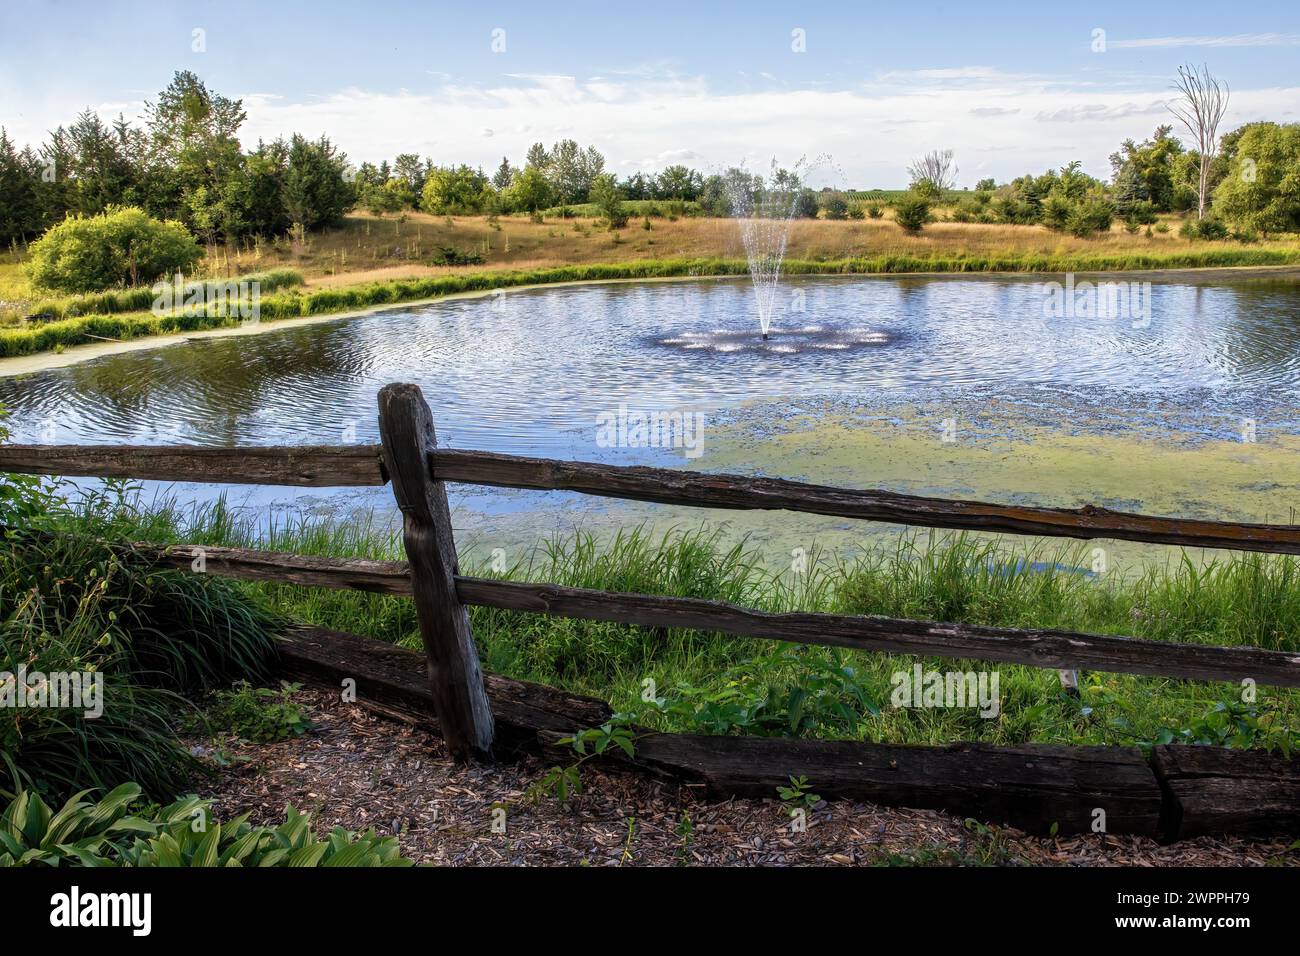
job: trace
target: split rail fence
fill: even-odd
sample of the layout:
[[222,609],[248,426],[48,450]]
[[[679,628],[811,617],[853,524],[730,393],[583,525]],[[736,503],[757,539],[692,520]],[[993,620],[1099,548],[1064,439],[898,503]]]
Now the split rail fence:
[[[433,723],[456,760],[484,759],[523,747],[548,749],[558,736],[599,723],[610,715],[604,702],[481,672],[467,608],[479,606],[656,628],[683,628],[859,650],[1203,680],[1300,687],[1300,653],[1241,646],[1213,646],[1044,629],[1018,629],[822,613],[768,613],[713,600],[612,592],[460,575],[444,484],[448,481],[524,489],[555,490],[703,508],[783,510],[916,526],[1090,539],[1100,538],[1300,556],[1300,526],[1155,517],[1091,507],[1072,509],[1029,507],[823,486],[786,480],[554,460],[437,447],[433,416],[417,385],[391,384],[378,393],[381,445],[214,448],[196,446],[0,445],[0,472],[86,477],[318,487],[391,485],[402,515],[406,562],[329,558],[222,547],[132,545],[161,563],[187,569],[201,553],[207,574],[408,596],[415,604],[424,650],[426,679],[414,678],[419,655],[371,639],[313,628],[292,631],[280,641],[284,670],[326,682],[353,675],[364,703],[399,718]],[[876,745],[856,742],[654,734],[639,739],[635,764],[716,795],[770,796],[789,775],[806,775],[820,793],[1006,820],[1027,829],[1082,832],[1094,827],[1096,807],[1107,811],[1107,830],[1176,838],[1206,832],[1300,832],[1300,768],[1287,756],[1199,747],[1157,747],[1149,754],[1123,747],[949,745],[945,747]]]

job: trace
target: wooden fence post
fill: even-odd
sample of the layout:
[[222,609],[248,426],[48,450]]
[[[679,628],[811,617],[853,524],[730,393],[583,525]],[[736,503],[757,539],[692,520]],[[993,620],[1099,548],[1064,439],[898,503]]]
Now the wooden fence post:
[[444,484],[432,477],[428,456],[436,441],[432,415],[419,387],[413,384],[388,384],[378,392],[379,420],[384,460],[403,519],[403,533],[418,620],[426,653],[433,700],[442,735],[454,759],[490,760],[494,727],[467,610],[459,601],[456,590],[457,557]]

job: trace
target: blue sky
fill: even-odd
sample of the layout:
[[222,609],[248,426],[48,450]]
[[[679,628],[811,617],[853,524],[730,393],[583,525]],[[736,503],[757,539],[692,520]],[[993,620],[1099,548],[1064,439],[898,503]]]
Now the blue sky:
[[[1295,3],[1096,3],[1073,6],[1037,3],[686,3],[444,4],[440,3],[52,2],[5,0],[0,37],[0,121],[20,143],[36,140],[84,107],[134,117],[177,69],[193,69],[217,91],[246,100],[245,141],[295,132],[328,133],[356,160],[389,158],[398,151],[418,151],[436,160],[495,166],[503,154],[517,161],[530,143],[569,136],[597,144],[620,174],[681,161],[704,168],[830,155],[822,177],[849,185],[902,185],[908,159],[927,148],[954,148],[964,183],[988,174],[1001,178],[1079,158],[1096,175],[1107,172],[1106,156],[1126,137],[1145,137],[1161,121],[1176,66],[1189,60],[1208,63],[1234,90],[1230,123],[1257,118],[1300,121],[1300,14]],[[1105,52],[1092,50],[1098,29],[1105,31]],[[803,30],[804,52],[795,52],[795,30]]]

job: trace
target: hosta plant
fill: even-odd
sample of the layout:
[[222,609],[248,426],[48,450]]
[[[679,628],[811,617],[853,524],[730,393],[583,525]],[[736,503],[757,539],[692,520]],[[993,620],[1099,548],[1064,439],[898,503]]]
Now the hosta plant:
[[380,836],[372,829],[359,834],[337,827],[322,841],[312,832],[310,816],[287,807],[285,822],[274,828],[249,825],[247,813],[223,824],[212,818],[211,802],[191,795],[164,808],[131,813],[141,796],[140,786],[128,782],[97,801],[87,799],[88,790],[76,794],[54,813],[34,791],[22,791],[9,805],[0,819],[0,867],[19,866],[200,867],[345,867],[412,866],[412,861],[401,856],[397,838]]

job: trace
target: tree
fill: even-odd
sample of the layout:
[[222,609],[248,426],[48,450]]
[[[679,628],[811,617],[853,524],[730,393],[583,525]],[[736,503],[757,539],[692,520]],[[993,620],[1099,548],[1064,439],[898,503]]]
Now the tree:
[[534,143],[526,153],[525,168],[532,168],[545,172],[551,163],[550,155],[542,143]]
[[955,186],[957,169],[953,163],[953,150],[933,150],[913,162],[907,169],[911,178],[911,188],[923,197],[938,201],[942,200],[945,192]]
[[1235,141],[1231,166],[1213,193],[1215,210],[1228,222],[1239,229],[1266,233],[1273,232],[1300,231],[1300,124],[1279,125],[1271,122],[1259,122],[1242,127]]
[[85,214],[97,214],[111,205],[127,201],[138,202],[143,198],[137,194],[143,173],[144,136],[137,130],[132,130],[121,116],[112,127],[106,125],[95,112],[84,110],[70,128],[59,127],[51,134],[55,151],[62,157],[62,169],[57,173],[71,181],[67,199],[71,210]]
[[595,203],[603,216],[608,222],[611,228],[619,228],[627,224],[628,217],[623,204],[624,196],[622,192],[617,186],[615,178],[612,174],[601,174],[596,177],[590,191],[591,201]]
[[1150,139],[1138,144],[1131,139],[1125,140],[1120,150],[1110,156],[1116,203],[1121,214],[1126,215],[1130,206],[1148,200],[1157,211],[1169,212],[1175,207],[1175,162],[1183,152],[1182,144],[1171,135],[1173,127],[1161,124]]
[[1179,95],[1168,109],[1189,131],[1200,157],[1198,169],[1198,219],[1204,219],[1209,189],[1209,171],[1218,143],[1218,129],[1229,104],[1229,89],[1209,73],[1207,66],[1196,67],[1190,64],[1178,67],[1179,78],[1174,87]]
[[643,200],[666,197],[660,197],[658,185],[655,177],[641,172],[637,172],[625,180],[622,187],[628,199],[633,200]]
[[914,189],[895,203],[895,220],[904,231],[911,234],[917,234],[923,229],[924,225],[931,221],[931,202],[926,193]]
[[29,270],[33,282],[39,287],[59,292],[72,293],[94,292],[120,285],[132,286],[151,283],[159,278],[191,268],[202,255],[202,250],[182,224],[176,221],[162,222],[152,218],[139,208],[115,208],[95,216],[72,216],[52,228],[31,246]]
[[1114,204],[1098,189],[1070,207],[1064,226],[1073,235],[1079,238],[1084,238],[1098,232],[1108,232],[1112,225],[1115,209]]
[[[545,166],[539,166],[545,173],[558,203],[579,203],[588,201],[591,188],[597,177],[604,172],[605,158],[593,147],[582,148],[573,139],[565,139],[556,143],[546,156]],[[533,165],[533,150],[529,151],[529,162]]]
[[500,191],[504,191],[511,185],[517,172],[510,164],[508,157],[503,157],[502,161],[492,178],[492,183],[495,188]]
[[826,219],[831,220],[843,220],[848,218],[850,209],[848,201],[842,193],[832,192],[825,195],[820,204]]
[[405,180],[414,196],[422,195],[428,173],[433,167],[431,162],[422,162],[417,153],[402,153],[395,158],[392,172],[392,176]]
[[296,133],[289,143],[283,186],[284,205],[289,221],[301,231],[337,223],[355,202],[355,192],[345,176],[346,158],[324,137],[316,141],[310,141]]
[[368,184],[363,189],[360,201],[370,212],[378,217],[382,217],[385,213],[396,212],[414,205],[415,200],[405,179],[395,177],[382,184]]
[[476,212],[482,208],[483,190],[487,183],[486,177],[464,164],[454,167],[433,167],[427,174],[422,195],[422,206],[426,211],[436,214],[460,214]]
[[550,185],[541,169],[536,166],[530,165],[517,175],[514,181],[504,195],[510,208],[531,213],[552,206],[552,194]]
[[43,227],[41,205],[38,187],[41,169],[30,152],[18,153],[4,128],[0,126],[0,241],[6,245],[38,234]]
[[241,198],[244,229],[252,235],[269,236],[281,235],[288,229],[290,222],[284,199],[286,173],[288,164],[288,145],[281,139],[268,144],[259,142],[257,149],[245,157]]
[[818,217],[819,207],[816,194],[810,188],[801,188],[796,192],[790,213],[793,218],[805,218],[814,219]]
[[703,179],[699,173],[682,165],[670,165],[661,172],[657,181],[657,193],[659,198],[689,201],[697,199],[703,188]]
[[704,178],[699,200],[700,207],[707,214],[722,217],[730,214],[730,204],[725,189],[723,177],[715,173]]
[[193,213],[186,198],[202,185],[211,196],[220,195],[228,182],[242,174],[243,157],[237,133],[246,116],[241,100],[231,100],[208,90],[204,83],[192,71],[177,72],[155,102],[145,103],[149,158],[141,189],[146,206],[157,216],[187,218]]

